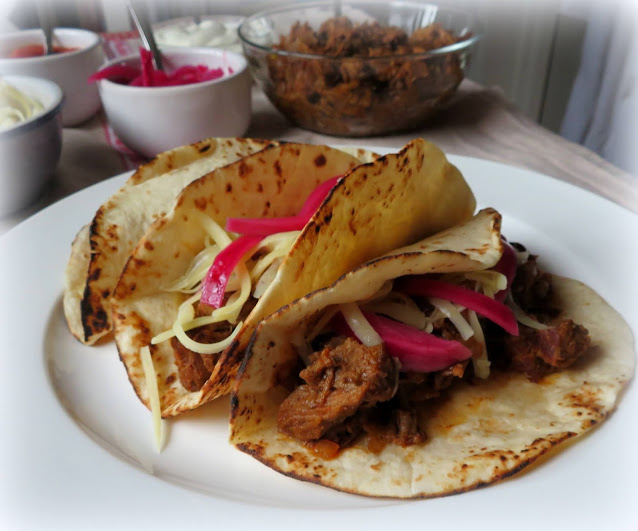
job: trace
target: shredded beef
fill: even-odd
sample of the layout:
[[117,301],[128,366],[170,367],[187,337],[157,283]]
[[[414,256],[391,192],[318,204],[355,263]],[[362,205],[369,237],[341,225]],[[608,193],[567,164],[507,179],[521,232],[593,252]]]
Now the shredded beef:
[[[175,361],[177,366],[180,381],[187,390],[193,392],[198,391],[210,377],[220,354],[201,354],[194,352],[183,345],[176,337],[171,338],[171,345],[174,351]],[[204,326],[199,328],[192,332],[187,333],[193,340],[202,343],[213,343],[222,340],[230,334],[234,326],[227,322],[223,322]]]
[[517,271],[511,289],[512,296],[521,309],[531,316],[543,322],[545,322],[557,316],[560,311],[553,292],[551,275],[540,270],[537,264],[537,256],[531,254],[527,261],[517,267]]
[[[351,416],[362,406],[369,406],[389,399],[394,395],[398,374],[398,368],[392,357],[386,353],[383,346],[366,347],[349,338],[334,347],[327,347],[312,356],[310,365],[299,374],[306,383],[301,385],[286,398],[279,408],[278,425],[280,431],[297,439],[304,441],[319,439],[329,430]],[[344,424],[343,429],[347,432],[349,428]]]
[[[185,347],[177,338],[173,337],[171,341],[180,382],[188,391],[195,392],[201,389],[204,384],[210,377],[219,358],[219,354],[199,354]],[[197,342],[207,344],[218,342],[228,337],[235,328],[235,324],[224,321],[199,327],[186,333],[190,338]],[[243,321],[254,307],[256,303],[255,299],[250,298],[240,312],[239,320]],[[212,313],[213,308],[200,303],[197,312],[197,316],[208,315]]]
[[510,368],[515,371],[524,373],[530,380],[537,381],[547,374],[565,369],[574,363],[585,352],[589,349],[591,341],[587,329],[580,325],[575,324],[572,320],[563,320],[557,325],[545,330],[537,330],[526,327],[521,327],[519,336],[507,336],[504,341],[504,352],[510,363]]

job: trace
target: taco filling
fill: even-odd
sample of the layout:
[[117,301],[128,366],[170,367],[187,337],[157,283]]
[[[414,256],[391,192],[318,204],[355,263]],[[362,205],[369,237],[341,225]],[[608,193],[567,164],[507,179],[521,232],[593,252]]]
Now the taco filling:
[[285,306],[262,321],[253,334],[231,398],[231,441],[236,447],[283,474],[344,491],[371,496],[410,498],[442,496],[481,487],[515,474],[563,442],[590,430],[610,414],[634,372],[635,356],[631,331],[620,315],[592,289],[578,281],[542,272],[536,256],[502,238],[500,213],[486,208],[467,221],[358,265],[327,287],[310,293]]
[[308,197],[298,213],[294,216],[271,218],[227,218],[225,231],[212,218],[200,213],[199,219],[207,234],[204,249],[194,258],[186,272],[164,291],[184,293],[190,295],[179,307],[172,328],[152,338],[151,345],[170,340],[180,381],[183,387],[192,392],[199,391],[211,376],[222,352],[231,345],[245,321],[275,278],[279,267],[303,228],[342,176],[335,176],[319,185]]
[[570,319],[556,320],[561,308],[552,288],[552,277],[538,269],[537,259],[518,244],[515,249],[504,241],[504,255],[492,269],[467,273],[433,274],[401,277],[388,282],[369,300],[330,307],[320,318],[300,349],[301,370],[295,388],[279,407],[277,421],[279,432],[309,444],[327,458],[355,443],[365,434],[368,448],[376,453],[389,443],[407,446],[423,443],[427,438],[422,417],[428,414],[428,404],[458,381],[488,378],[492,370],[521,372],[533,382],[570,366],[589,349],[591,342],[587,329]]
[[[377,158],[358,149],[353,155],[329,147],[297,144],[274,145],[218,169],[190,183],[179,193],[172,210],[152,224],[129,258],[111,298],[115,337],[120,357],[138,396],[149,407],[149,388],[157,386],[162,417],[175,416],[230,392],[254,328],[261,320],[292,301],[330,284],[350,269],[393,248],[437,232],[469,218],[477,205],[470,189],[460,173],[437,147],[418,138],[396,153]],[[144,371],[140,359],[141,348],[149,348],[153,371]]]

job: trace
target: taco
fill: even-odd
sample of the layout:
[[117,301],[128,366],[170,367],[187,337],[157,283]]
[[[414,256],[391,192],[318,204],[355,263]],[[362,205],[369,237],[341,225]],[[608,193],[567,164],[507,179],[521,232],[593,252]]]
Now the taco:
[[158,155],[155,159],[139,168],[115,194],[98,209],[91,223],[81,229],[72,245],[70,258],[65,272],[64,311],[68,326],[72,334],[83,343],[91,345],[112,331],[112,323],[109,299],[125,263],[137,243],[151,223],[170,210],[177,195],[187,184],[218,167],[225,165],[262,149],[274,142],[264,140],[240,138],[210,138],[197,143],[179,147]]
[[273,313],[256,328],[231,397],[231,443],[282,474],[349,492],[376,497],[416,498],[442,496],[481,487],[515,474],[560,443],[586,432],[608,416],[634,371],[633,334],[618,313],[591,289],[577,281],[541,272],[534,255],[500,237],[501,216],[487,208],[465,223],[356,267],[326,289],[315,291]]
[[[116,344],[138,397],[151,409],[151,394],[157,394],[161,415],[167,417],[182,413],[229,392],[255,324],[280,307],[312,291],[330,285],[345,272],[379,254],[467,219],[475,209],[475,198],[461,174],[433,144],[417,139],[399,152],[365,164],[346,153],[323,146],[292,144],[270,147],[194,181],[181,192],[172,212],[153,224],[137,246],[122,273],[112,299]],[[150,353],[155,379],[143,363]],[[290,222],[299,223],[293,231]]]

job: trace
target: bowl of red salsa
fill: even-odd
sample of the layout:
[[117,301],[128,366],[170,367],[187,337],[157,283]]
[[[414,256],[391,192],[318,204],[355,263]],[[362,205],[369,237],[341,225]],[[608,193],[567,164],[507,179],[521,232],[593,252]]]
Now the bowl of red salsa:
[[135,54],[107,62],[88,79],[98,86],[104,110],[110,125],[120,140],[131,149],[149,158],[180,145],[190,144],[208,137],[242,137],[249,127],[251,115],[251,93],[252,81],[244,55],[223,49],[203,48],[161,48],[164,70],[155,69],[149,52],[142,50]]
[[75,28],[55,28],[53,32],[53,53],[44,56],[44,35],[40,29],[32,29],[0,34],[0,75],[17,75],[38,77],[50,80],[56,83],[62,88],[65,98],[62,114],[63,126],[73,126],[81,124],[92,117],[101,106],[97,86],[87,83],[87,78],[101,66],[105,59],[100,36],[92,31]]

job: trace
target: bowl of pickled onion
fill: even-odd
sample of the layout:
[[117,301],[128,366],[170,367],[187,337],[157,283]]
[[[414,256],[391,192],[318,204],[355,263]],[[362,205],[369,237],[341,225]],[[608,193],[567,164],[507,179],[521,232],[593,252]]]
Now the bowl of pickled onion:
[[103,107],[110,126],[121,141],[132,150],[149,158],[180,145],[193,143],[208,137],[229,137],[242,136],[249,127],[251,112],[251,79],[244,56],[227,50],[211,48],[162,48],[163,71],[156,69],[149,53],[142,49],[138,53],[107,62],[89,78],[90,82],[97,83]]

